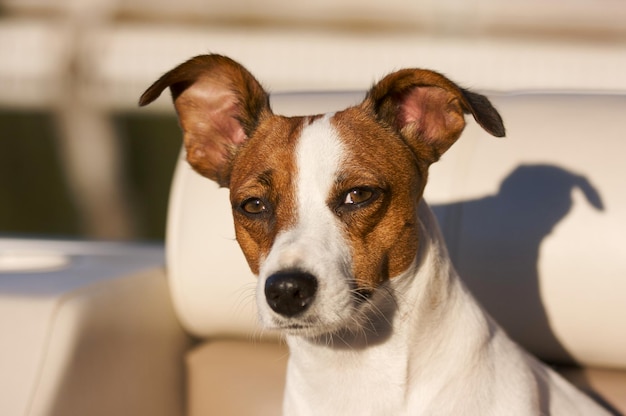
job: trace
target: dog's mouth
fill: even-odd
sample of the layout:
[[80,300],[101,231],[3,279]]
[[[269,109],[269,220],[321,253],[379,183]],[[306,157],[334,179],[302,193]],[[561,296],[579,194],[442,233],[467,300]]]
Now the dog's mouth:
[[286,335],[292,335],[321,340],[326,343],[333,338],[340,339],[353,338],[353,333],[360,336],[377,338],[381,332],[386,332],[390,322],[386,297],[377,295],[378,290],[361,288],[350,290],[350,300],[340,308],[335,311],[328,312],[324,309],[325,314],[314,308],[299,316],[287,318],[276,316],[273,320],[271,328]]
[[319,332],[315,325],[293,324],[288,324],[280,327],[279,328],[280,331],[286,334],[292,335],[296,335],[311,334]]
[[317,323],[319,324],[304,322],[276,322],[274,327],[272,329],[286,335],[291,335],[309,337],[313,337],[321,335],[330,331],[325,324]]
[[344,330],[342,326],[332,326],[321,324],[316,325],[312,324],[311,325],[293,324],[288,324],[284,325],[281,325],[276,328],[281,334],[300,337],[311,339],[319,339],[331,336],[336,333],[340,333]]

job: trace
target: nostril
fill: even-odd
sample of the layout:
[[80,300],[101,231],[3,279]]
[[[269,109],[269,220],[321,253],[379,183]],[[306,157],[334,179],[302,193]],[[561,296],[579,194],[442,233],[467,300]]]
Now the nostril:
[[312,275],[308,273],[296,271],[287,271],[273,274],[267,278],[265,285],[265,295],[269,306],[276,312],[284,316],[289,317],[295,316],[305,311],[313,301],[317,290],[317,279]]

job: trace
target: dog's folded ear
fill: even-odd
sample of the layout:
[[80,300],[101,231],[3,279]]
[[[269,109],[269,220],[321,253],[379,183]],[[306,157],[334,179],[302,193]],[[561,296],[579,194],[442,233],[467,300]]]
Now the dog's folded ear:
[[218,55],[202,55],[191,59],[166,73],[144,92],[139,101],[140,106],[147,105],[156,99],[166,88],[170,87],[174,103],[183,132],[188,161],[193,168],[201,174],[215,181],[221,186],[228,186],[230,178],[231,160],[238,147],[251,136],[261,119],[271,114],[268,95],[257,81],[246,69],[236,62],[226,57]]
[[363,104],[375,113],[379,120],[397,130],[403,138],[420,159],[428,163],[434,163],[457,140],[465,126],[464,113],[471,113],[480,126],[495,137],[504,137],[505,130],[501,117],[486,97],[461,88],[442,75],[432,71],[417,69],[404,69],[388,75],[370,89]]

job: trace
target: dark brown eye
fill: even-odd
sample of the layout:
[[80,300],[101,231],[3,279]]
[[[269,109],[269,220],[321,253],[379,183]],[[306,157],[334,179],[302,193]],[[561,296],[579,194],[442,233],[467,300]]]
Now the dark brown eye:
[[246,200],[242,203],[241,208],[245,213],[253,215],[263,214],[267,211],[267,207],[265,203],[261,199],[257,198],[251,198]]
[[374,191],[368,188],[354,188],[348,192],[345,196],[343,203],[345,205],[357,205],[362,204],[372,199],[374,195]]

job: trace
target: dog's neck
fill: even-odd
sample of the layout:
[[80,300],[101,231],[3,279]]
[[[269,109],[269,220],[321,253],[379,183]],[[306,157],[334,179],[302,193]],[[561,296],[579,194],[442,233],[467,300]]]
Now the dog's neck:
[[[456,275],[436,223],[428,206],[422,202],[419,207],[420,235],[420,247],[413,265],[401,275],[387,281],[372,300],[370,312],[365,320],[361,320],[355,328],[316,338],[287,336],[291,354],[288,375],[287,408],[299,400],[323,400],[330,396],[349,403],[368,402],[368,406],[376,406],[376,388],[385,389],[385,411],[400,412],[411,399],[406,395],[420,390],[414,387],[422,383],[430,389],[437,388],[437,381],[444,386],[449,378],[455,378],[453,362],[480,355],[496,327],[477,304]],[[442,371],[441,361],[450,362],[449,375]],[[448,339],[467,340],[463,345],[449,345]],[[328,394],[333,388],[342,391],[342,396]],[[471,332],[473,336],[458,335],[464,331]],[[320,403],[310,403],[314,409],[319,409]],[[458,320],[460,314],[473,319]],[[333,403],[334,412],[342,403]],[[438,363],[436,373],[431,363]]]

